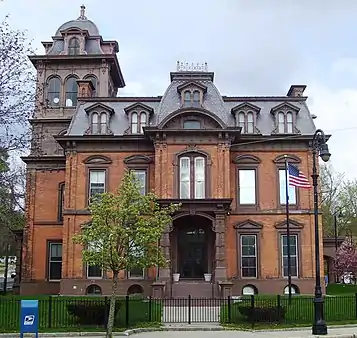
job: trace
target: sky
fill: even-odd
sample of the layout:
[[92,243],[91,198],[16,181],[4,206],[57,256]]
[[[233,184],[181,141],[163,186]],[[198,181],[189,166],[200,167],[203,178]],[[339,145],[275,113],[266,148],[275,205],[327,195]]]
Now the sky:
[[176,70],[176,61],[208,63],[209,71],[215,72],[215,83],[222,95],[248,96],[271,95],[285,95],[292,84],[307,84],[306,94],[311,113],[316,115],[315,125],[332,136],[328,143],[332,155],[330,161],[335,170],[345,174],[346,179],[357,179],[357,156],[351,151],[357,131],[357,1],[353,0],[204,0],[182,0],[178,1],[156,0],[133,0],[129,1],[107,0],[63,0],[59,1],[33,0],[0,0],[0,18],[10,13],[10,23],[14,28],[25,29],[39,55],[45,53],[40,41],[50,41],[60,24],[78,17],[80,5],[86,5],[86,16],[96,23],[104,39],[116,39],[119,43],[118,59],[127,85],[119,95],[148,96],[162,95],[169,84],[169,72]]

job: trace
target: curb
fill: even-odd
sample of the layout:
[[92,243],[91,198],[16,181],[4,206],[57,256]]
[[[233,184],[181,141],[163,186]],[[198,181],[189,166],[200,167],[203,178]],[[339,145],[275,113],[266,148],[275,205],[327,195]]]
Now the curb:
[[[251,332],[255,333],[262,332],[271,332],[273,331],[261,330],[233,330],[219,326],[166,326],[168,327],[146,328],[142,328],[130,329],[123,332],[114,332],[112,337],[123,337],[130,336],[136,334],[148,332],[178,331],[202,331],[228,331],[237,333],[242,332]],[[106,332],[102,331],[103,332],[77,332],[39,333],[38,338],[52,337],[91,337],[104,335],[105,337]],[[341,334],[329,335],[326,337],[333,338],[357,338],[357,333],[351,333],[349,334]],[[291,328],[273,330],[276,331],[281,332],[298,331],[302,332],[312,329],[307,327],[298,330]],[[13,338],[18,338],[20,333],[1,333],[0,337]],[[341,327],[335,326],[329,327],[329,329],[344,328],[351,328],[356,327],[357,332],[357,326],[355,325]],[[24,334],[24,337],[33,337],[33,334],[27,333],[29,334]],[[309,337],[320,338],[324,338],[327,336],[311,336]],[[299,338],[298,336],[295,338]]]

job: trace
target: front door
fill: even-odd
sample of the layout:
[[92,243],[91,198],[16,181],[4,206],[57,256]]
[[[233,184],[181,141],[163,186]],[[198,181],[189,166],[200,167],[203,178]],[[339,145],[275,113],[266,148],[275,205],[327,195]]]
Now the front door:
[[196,227],[192,227],[188,228],[180,229],[178,246],[180,274],[182,278],[202,279],[207,271],[208,264],[207,257],[207,251],[206,234],[203,228]]

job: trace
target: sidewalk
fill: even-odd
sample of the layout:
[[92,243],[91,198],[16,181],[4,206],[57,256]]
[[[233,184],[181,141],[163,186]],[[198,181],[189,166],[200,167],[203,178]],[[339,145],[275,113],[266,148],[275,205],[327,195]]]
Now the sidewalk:
[[[185,326],[173,326],[167,327],[160,331],[157,329],[140,329],[130,330],[120,333],[115,333],[113,337],[118,337],[136,335],[141,338],[181,338],[183,334],[188,338],[249,338],[266,337],[289,338],[315,338],[319,337],[340,338],[357,338],[357,326],[348,326],[337,328],[329,328],[327,336],[313,336],[311,333],[311,328],[306,328],[298,330],[291,330],[257,331],[252,331],[225,330],[221,327],[217,326],[208,326],[204,325],[200,326],[196,325],[192,326],[187,325]],[[39,337],[53,338],[60,337],[78,337],[105,338],[105,333],[91,333],[45,333],[39,334]],[[10,338],[14,337],[18,338],[20,334],[0,334],[0,337]],[[25,334],[24,337],[34,337],[34,335],[29,334]]]

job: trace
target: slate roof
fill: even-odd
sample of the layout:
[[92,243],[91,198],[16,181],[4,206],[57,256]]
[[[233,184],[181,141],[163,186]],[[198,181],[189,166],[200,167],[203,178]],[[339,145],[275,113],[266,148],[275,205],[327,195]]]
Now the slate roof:
[[87,30],[89,34],[89,36],[99,36],[99,30],[96,25],[95,23],[90,20],[86,19],[85,20],[81,19],[80,20],[76,19],[78,20],[72,20],[65,23],[60,26],[57,30],[55,34],[55,36],[61,36],[61,31],[64,30],[71,28],[78,28],[82,30]]
[[[235,127],[235,119],[230,109],[245,102],[252,104],[260,108],[256,126],[260,131],[262,135],[271,135],[274,128],[274,117],[271,113],[271,109],[283,103],[289,103],[299,109],[296,120],[296,126],[300,131],[302,135],[313,135],[316,129],[304,97],[298,98],[293,98],[280,96],[268,98],[269,97],[222,97],[220,93],[212,81],[206,78],[194,81],[200,82],[207,87],[207,91],[204,95],[203,107],[218,117],[229,127]],[[162,121],[171,113],[181,108],[180,102],[181,102],[177,87],[186,81],[173,79],[162,98],[158,98],[156,102],[148,102],[144,100],[144,104],[151,107],[154,112],[150,119],[150,126],[158,125]],[[103,99],[102,102],[98,97],[98,101],[112,108],[114,112],[110,122],[110,127],[115,135],[123,135],[129,127],[129,121],[124,109],[129,106],[141,101],[139,99],[127,100],[123,103],[123,98],[118,97],[116,102]],[[84,134],[89,127],[89,121],[85,109],[96,103],[94,102],[86,102],[78,106],[67,133],[67,135],[79,136]]]

